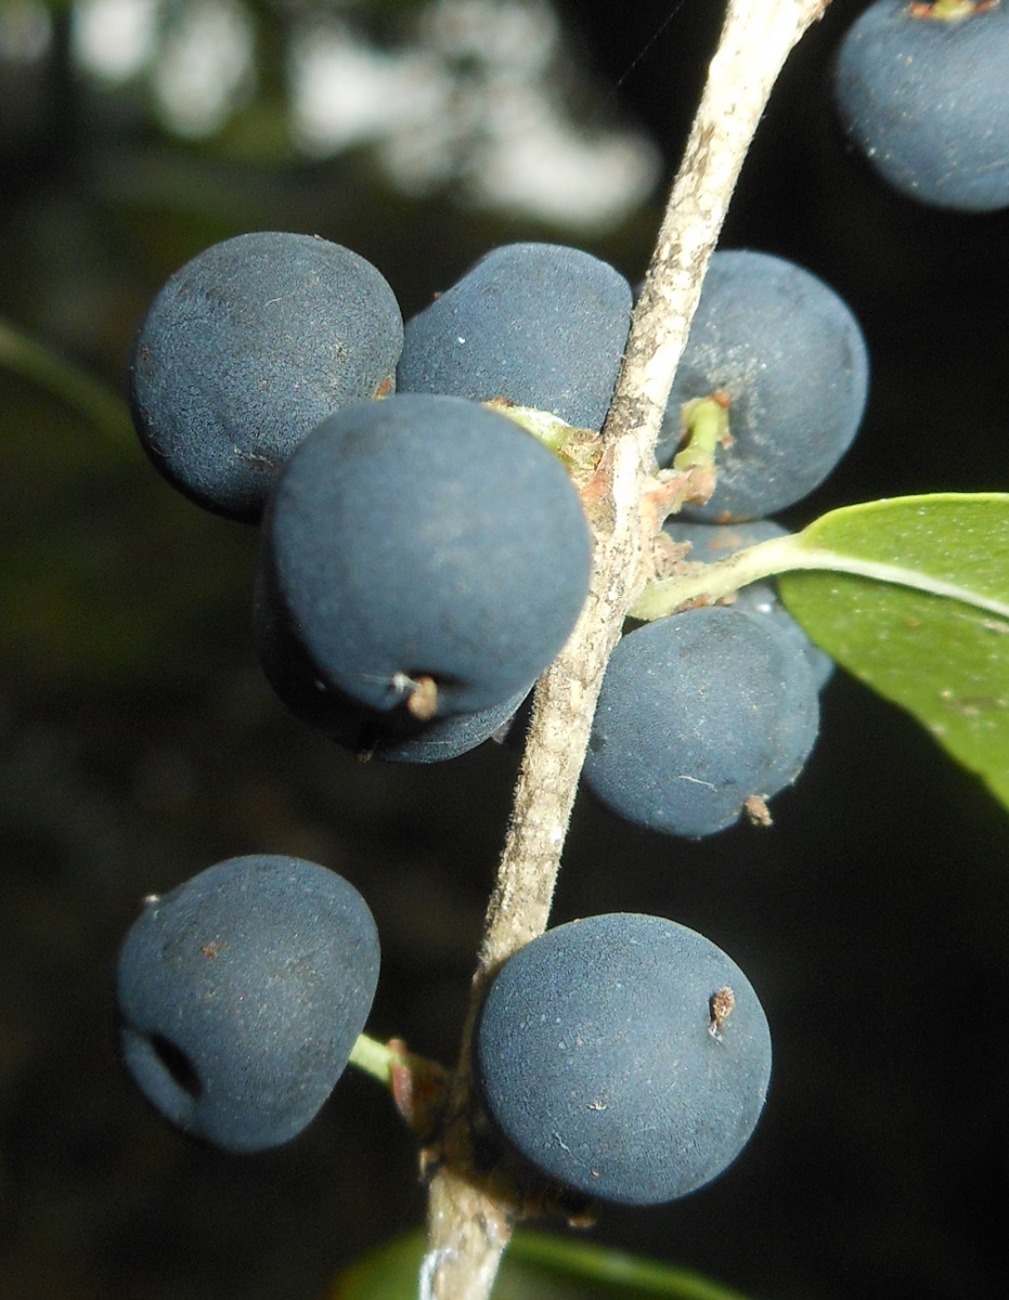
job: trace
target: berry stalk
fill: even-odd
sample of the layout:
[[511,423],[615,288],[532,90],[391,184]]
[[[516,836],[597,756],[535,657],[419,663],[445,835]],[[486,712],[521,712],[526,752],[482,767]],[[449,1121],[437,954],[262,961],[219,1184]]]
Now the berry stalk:
[[642,503],[664,410],[710,257],[717,242],[737,177],[774,83],[787,56],[808,26],[823,14],[830,0],[728,0],[725,22],[632,323],[624,362],[604,430],[605,455],[584,497],[595,539],[594,572],[589,597],[571,637],[537,687],[532,719],[495,886],[487,911],[469,1013],[441,1140],[426,1156],[437,1163],[429,1194],[428,1247],[420,1276],[420,1300],[486,1300],[514,1223],[524,1212],[513,1190],[494,1175],[477,1177],[472,1162],[470,1050],[474,1018],[487,982],[503,961],[546,928],[559,864],[603,674],[627,612],[644,588],[646,569],[642,538]]

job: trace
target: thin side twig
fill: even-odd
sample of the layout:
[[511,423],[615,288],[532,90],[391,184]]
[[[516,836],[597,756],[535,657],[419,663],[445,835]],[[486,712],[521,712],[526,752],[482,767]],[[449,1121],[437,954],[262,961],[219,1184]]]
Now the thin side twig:
[[594,576],[586,606],[566,646],[539,683],[495,887],[489,903],[470,1005],[435,1173],[429,1188],[428,1246],[421,1277],[421,1300],[487,1300],[520,1205],[505,1179],[477,1176],[472,1158],[470,1048],[473,1025],[485,984],[504,960],[546,928],[560,859],[604,671],[628,610],[642,590],[647,574],[641,509],[661,420],[703,281],[741,167],[772,88],[785,59],[806,28],[824,12],[830,0],[729,0],[723,29],[633,320],[623,365],[603,435],[606,448],[590,512],[595,535]]

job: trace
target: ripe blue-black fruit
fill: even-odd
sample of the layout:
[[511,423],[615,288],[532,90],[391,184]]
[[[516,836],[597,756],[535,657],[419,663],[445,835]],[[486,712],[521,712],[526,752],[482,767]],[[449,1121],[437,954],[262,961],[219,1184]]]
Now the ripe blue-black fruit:
[[293,714],[360,758],[409,763],[433,763],[455,758],[479,746],[496,733],[504,732],[529,690],[523,688],[500,704],[477,712],[417,719],[401,708],[391,712],[370,707],[321,680],[302,643],[276,611],[261,579],[257,584],[253,621],[255,643],[264,673],[279,698]]
[[838,51],[833,74],[834,97],[839,119],[848,137],[875,170],[892,188],[923,203],[967,212],[985,212],[1009,207],[1009,7],[1004,3],[910,4],[903,0],[881,0],[864,11],[848,31]]
[[[787,530],[771,520],[761,519],[730,525],[718,525],[688,521],[675,517],[666,522],[662,531],[676,544],[688,543],[691,549],[682,557],[686,563],[713,563],[738,551],[771,539],[787,535]],[[833,674],[835,665],[828,655],[812,643],[801,626],[789,613],[779,599],[772,581],[758,581],[747,585],[735,593],[733,607],[749,613],[772,618],[776,626],[790,638],[806,657],[812,670],[817,688],[821,690]]]
[[721,1174],[746,1145],[763,1108],[771,1071],[771,1044],[766,1018],[750,982],[736,964],[708,939],[663,917],[609,913],[562,925],[536,938],[507,961],[492,983],[479,1017],[476,1042],[476,1073],[489,1114],[508,1141],[549,1178],[589,1196],[632,1205],[660,1204],[685,1195]]
[[506,417],[459,397],[405,394],[344,409],[323,423],[301,445],[284,470],[263,521],[259,589],[283,633],[297,639],[318,681],[380,711],[404,706],[414,714],[430,683],[436,690],[436,715],[497,708],[528,686],[549,665],[571,631],[586,596],[591,562],[591,540],[579,497],[556,456]]
[[553,413],[574,426],[600,429],[609,405],[629,330],[632,295],[626,280],[609,265],[580,250],[560,245],[520,243],[500,247],[487,254],[458,282],[407,323],[402,354],[397,371],[397,386],[400,392],[446,393],[482,401],[497,397]]
[[676,453],[683,433],[681,407],[690,400],[722,393],[728,397],[731,445],[716,452],[717,486],[707,505],[684,507],[683,515],[714,522],[750,519],[774,513],[804,498],[828,475],[855,437],[864,410],[868,388],[868,358],[860,327],[845,303],[815,275],[784,259],[746,249],[715,252],[669,399],[656,454],[662,465]]
[[131,411],[142,443],[156,467],[182,492],[210,510],[254,522],[281,467],[301,439],[325,417],[344,405],[391,390],[402,341],[402,320],[395,296],[380,272],[351,250],[316,237],[284,232],[254,232],[208,247],[174,274],[155,297],[135,343],[130,374]]
[[364,900],[344,878],[321,866],[295,858],[263,855],[233,858],[211,867],[165,895],[149,899],[122,944],[116,973],[121,1046],[125,1063],[142,1092],[167,1120],[187,1133],[231,1152],[253,1152],[289,1141],[313,1119],[340,1077],[372,1005],[379,969],[379,947],[374,921]]
[[818,693],[812,670],[803,652],[772,620],[727,606],[712,606],[688,611],[641,626],[622,638],[609,662],[593,724],[584,772],[587,785],[604,804],[626,820],[663,832],[688,837],[706,836],[734,824],[749,799],[766,800],[796,778],[813,746],[818,730]]

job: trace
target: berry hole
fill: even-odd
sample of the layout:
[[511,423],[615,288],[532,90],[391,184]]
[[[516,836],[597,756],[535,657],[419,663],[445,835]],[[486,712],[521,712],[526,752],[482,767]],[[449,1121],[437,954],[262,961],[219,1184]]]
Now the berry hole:
[[199,1098],[202,1092],[202,1086],[197,1072],[187,1054],[162,1035],[155,1034],[151,1038],[151,1045],[159,1061],[178,1087],[195,1100]]

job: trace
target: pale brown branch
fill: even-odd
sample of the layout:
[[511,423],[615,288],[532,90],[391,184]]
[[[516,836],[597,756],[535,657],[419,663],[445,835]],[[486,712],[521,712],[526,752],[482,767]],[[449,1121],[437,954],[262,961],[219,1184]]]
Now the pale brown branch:
[[488,908],[470,1010],[442,1141],[434,1156],[439,1165],[430,1185],[428,1244],[421,1281],[421,1300],[486,1300],[515,1218],[521,1213],[513,1188],[479,1180],[472,1167],[469,1050],[474,1019],[486,982],[505,959],[546,928],[559,864],[603,674],[628,610],[647,578],[641,509],[662,416],[703,281],[743,161],[783,61],[806,28],[822,14],[830,0],[729,0],[724,27],[633,319],[625,359],[603,434],[606,450],[588,509],[595,534],[594,573],[589,599],[567,645],[539,683],[497,880]]

